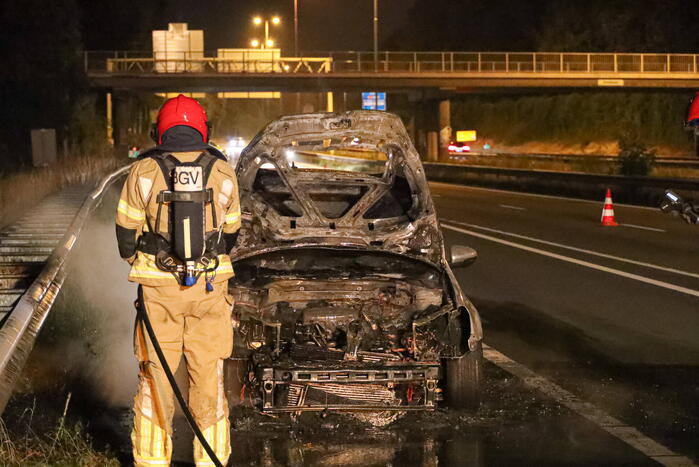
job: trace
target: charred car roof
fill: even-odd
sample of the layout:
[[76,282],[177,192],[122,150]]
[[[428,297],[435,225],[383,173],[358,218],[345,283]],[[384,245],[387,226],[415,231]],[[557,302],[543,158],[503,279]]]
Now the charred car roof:
[[421,162],[399,117],[390,113],[370,111],[353,111],[342,113],[318,113],[287,116],[270,123],[242,152],[236,168],[242,204],[243,224],[234,260],[262,253],[291,248],[322,247],[362,249],[403,255],[438,266],[444,262],[443,242]]

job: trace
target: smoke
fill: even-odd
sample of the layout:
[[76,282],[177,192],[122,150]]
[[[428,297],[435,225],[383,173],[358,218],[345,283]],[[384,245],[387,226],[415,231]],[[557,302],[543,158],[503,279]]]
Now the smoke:
[[66,366],[69,373],[77,376],[90,387],[96,396],[112,407],[130,407],[137,385],[138,366],[133,351],[133,329],[135,318],[134,300],[136,296],[136,285],[127,281],[129,266],[119,257],[114,230],[115,200],[109,195],[96,214],[83,231],[77,244],[70,257],[68,267],[69,272],[60,295],[60,301],[52,313],[52,327],[58,335],[53,338],[53,350]]
[[95,358],[89,359],[85,366],[86,374],[108,403],[121,406],[129,404],[137,384],[137,363],[133,351],[133,329],[135,317],[134,300],[136,296],[136,286],[126,280],[129,267],[118,255],[113,223],[99,222],[92,225],[88,236],[80,247],[80,253],[76,259],[76,278],[90,314],[88,319],[95,326],[94,341],[89,343]]

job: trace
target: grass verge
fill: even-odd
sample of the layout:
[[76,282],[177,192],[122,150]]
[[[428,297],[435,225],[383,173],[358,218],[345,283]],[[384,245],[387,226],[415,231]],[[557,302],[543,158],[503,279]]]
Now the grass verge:
[[36,401],[31,408],[27,408],[14,416],[10,428],[0,419],[0,466],[4,467],[75,466],[83,467],[102,466],[108,467],[121,465],[116,457],[109,452],[102,452],[95,449],[91,439],[80,422],[68,422],[66,416],[70,403],[70,392],[67,397],[62,415],[58,418],[42,416],[35,414]]
[[0,228],[10,224],[25,211],[35,205],[49,194],[71,185],[92,183],[126,163],[123,158],[118,158],[110,151],[99,155],[91,156],[63,156],[54,166],[43,168],[32,168],[12,173],[0,174]]

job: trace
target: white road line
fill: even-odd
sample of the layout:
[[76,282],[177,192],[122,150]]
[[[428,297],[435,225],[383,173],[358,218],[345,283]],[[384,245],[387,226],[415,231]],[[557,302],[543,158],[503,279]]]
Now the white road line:
[[503,208],[517,210],[522,211],[526,211],[527,209],[522,207],[504,204],[500,204],[499,206]]
[[527,385],[538,390],[562,405],[595,424],[613,436],[657,462],[666,466],[697,466],[688,458],[680,455],[645,435],[635,428],[624,423],[608,414],[590,402],[586,402],[570,392],[496,350],[484,344],[483,349],[484,358],[511,374],[519,378]]
[[467,223],[446,219],[444,221],[463,226],[477,229],[521,239],[556,247],[608,259],[667,272],[699,279],[699,274],[658,265],[634,260],[626,258],[585,249],[570,246],[537,238],[504,231]]
[[619,225],[627,227],[633,228],[650,231],[665,233],[667,231],[663,229],[662,229],[644,226],[632,224],[624,223],[620,223]]
[[[480,187],[450,183],[438,182],[428,182],[432,185],[438,186],[441,185],[452,187],[456,187],[468,190],[484,191],[507,194],[517,196],[524,196],[548,199],[585,203],[590,203],[598,205],[603,205],[603,199],[597,201],[565,197],[559,196],[538,194],[504,190]],[[659,208],[645,206],[641,206],[619,203],[614,202],[614,205],[630,208],[649,210],[659,212]]]
[[589,262],[539,249],[534,248],[487,235],[453,226],[442,224],[443,228],[455,231],[505,245],[515,248],[567,262],[634,280],[692,296],[699,297],[699,291],[692,289],[634,274]]

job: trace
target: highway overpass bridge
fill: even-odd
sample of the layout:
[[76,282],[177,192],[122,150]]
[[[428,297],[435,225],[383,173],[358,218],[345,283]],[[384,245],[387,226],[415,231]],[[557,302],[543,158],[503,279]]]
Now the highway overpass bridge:
[[[147,92],[179,92],[208,93],[231,92],[281,92],[280,113],[287,114],[310,110],[345,110],[357,107],[357,102],[348,103],[347,95],[352,93],[359,99],[359,91],[387,91],[405,101],[403,110],[412,116],[407,126],[419,151],[433,161],[438,147],[447,145],[436,143],[436,132],[441,131],[441,139],[448,139],[443,130],[451,127],[449,98],[462,93],[620,89],[684,91],[699,88],[699,54],[666,54],[473,52],[329,52],[304,54],[300,57],[285,57],[246,59],[244,54],[234,58],[219,57],[212,53],[166,53],[157,57],[151,52],[85,52],[84,64],[91,87],[114,93],[114,119],[108,105],[108,122],[114,122],[116,144],[128,144],[130,94]],[[315,93],[313,108],[305,108],[298,93]],[[343,93],[343,97],[333,98],[333,93]]]
[[306,54],[302,57],[283,57],[275,59],[247,60],[202,56],[194,58],[190,52],[179,56],[169,52],[166,58],[154,57],[152,53],[124,52],[86,52],[85,66],[91,86],[100,88],[157,91],[221,92],[228,91],[271,91],[294,92],[347,91],[378,89],[390,91],[433,90],[448,94],[453,93],[513,88],[546,89],[592,88],[699,89],[699,54],[658,54],[502,52],[378,52],[334,52]]

